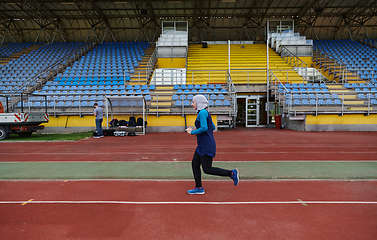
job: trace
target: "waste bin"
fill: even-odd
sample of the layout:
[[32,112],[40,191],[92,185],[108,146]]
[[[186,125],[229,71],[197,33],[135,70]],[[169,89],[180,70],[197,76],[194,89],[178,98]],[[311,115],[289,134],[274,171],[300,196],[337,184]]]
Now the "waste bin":
[[281,115],[276,115],[275,117],[274,115],[275,121],[275,125],[276,129],[280,129],[281,125]]

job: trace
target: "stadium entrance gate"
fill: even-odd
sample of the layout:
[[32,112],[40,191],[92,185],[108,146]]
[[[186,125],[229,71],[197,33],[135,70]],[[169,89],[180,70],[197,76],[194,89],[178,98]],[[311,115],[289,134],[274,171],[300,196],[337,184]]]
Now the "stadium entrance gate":
[[244,112],[245,114],[243,115],[245,119],[244,118],[245,126],[248,127],[263,127],[267,126],[267,114],[265,106],[266,106],[267,99],[266,95],[249,95],[245,96],[238,96],[238,98],[245,98]]

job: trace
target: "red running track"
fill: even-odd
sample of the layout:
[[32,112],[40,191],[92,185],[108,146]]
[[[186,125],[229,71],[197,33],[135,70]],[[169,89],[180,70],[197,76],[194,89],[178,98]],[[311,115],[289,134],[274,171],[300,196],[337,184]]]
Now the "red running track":
[[[251,129],[240,128],[233,130],[227,130],[215,133],[215,137],[217,144],[217,154],[215,161],[253,161],[312,160],[316,161],[321,160],[367,161],[372,160],[377,160],[377,132],[300,132],[276,129]],[[0,142],[1,161],[141,161],[145,160],[154,161],[191,161],[196,145],[196,138],[185,133],[148,133],[144,136],[128,137],[108,137],[97,139],[91,138],[74,142]]]
[[327,181],[243,181],[236,187],[229,181],[204,181],[206,195],[187,196],[186,190],[192,187],[193,181],[127,181],[0,181],[0,234],[2,239],[50,239],[214,239],[218,240],[225,239],[304,239],[308,240],[329,239],[360,239],[367,240],[377,239],[377,181],[357,182]]

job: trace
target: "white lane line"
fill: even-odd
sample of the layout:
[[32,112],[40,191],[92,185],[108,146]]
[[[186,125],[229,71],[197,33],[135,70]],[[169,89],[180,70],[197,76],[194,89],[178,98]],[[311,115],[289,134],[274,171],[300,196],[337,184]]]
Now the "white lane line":
[[[109,179],[54,179],[0,179],[0,183],[3,182],[63,182],[90,182],[113,181],[136,182],[173,182],[171,181],[178,182],[192,182],[192,179],[146,179],[148,178],[142,179],[133,178],[123,179],[119,178],[119,179],[115,178]],[[312,182],[316,181],[321,182],[376,182],[377,179],[283,179],[273,178],[269,179],[242,179],[242,182],[249,182],[247,183],[259,182]],[[229,180],[215,179],[202,179],[203,182],[229,182]]]
[[[321,151],[309,151],[285,152],[277,151],[273,152],[261,151],[256,152],[250,151],[237,151],[236,153],[241,154],[239,153],[248,154],[334,154],[338,153],[343,154],[373,154],[377,153],[377,151],[367,151],[363,152],[349,151],[331,151],[327,152]],[[39,153],[33,152],[13,152],[11,153],[2,153],[2,155],[26,155],[24,154],[33,155],[58,155],[56,154],[63,155],[108,155],[108,152],[89,153],[91,152],[59,152],[49,153],[37,152]],[[112,154],[133,155],[145,154],[146,155],[156,155],[177,154],[181,154],[183,153],[191,155],[192,151],[186,152],[179,151],[181,152],[168,152],[170,153],[162,152],[111,152]],[[219,151],[218,154],[234,154],[234,152],[230,151],[229,152]]]
[[[191,202],[185,201],[157,201],[153,202],[141,201],[30,201],[27,205],[34,204],[117,204],[140,205],[260,205],[267,204],[265,205],[278,204],[298,204],[302,205],[303,201],[256,201],[234,202],[207,202],[189,201]],[[305,201],[305,204],[309,205],[310,204],[377,204],[377,201]],[[24,204],[26,201],[0,201],[0,204]]]
[[[100,160],[96,161],[88,160],[58,160],[34,161],[0,161],[0,163],[22,163],[20,164],[29,163],[113,163],[117,162],[130,163],[191,163],[191,160],[146,160]],[[373,159],[374,160],[264,160],[251,160],[247,161],[243,160],[215,160],[214,163],[377,163],[377,161]]]

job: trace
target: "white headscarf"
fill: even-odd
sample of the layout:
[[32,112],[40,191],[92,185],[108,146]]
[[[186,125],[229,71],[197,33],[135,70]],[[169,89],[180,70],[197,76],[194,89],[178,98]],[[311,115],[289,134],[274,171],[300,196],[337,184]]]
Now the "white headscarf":
[[205,109],[208,105],[208,101],[204,95],[199,94],[195,96],[194,95],[193,100],[195,100],[196,104],[197,112],[198,112],[203,109]]

